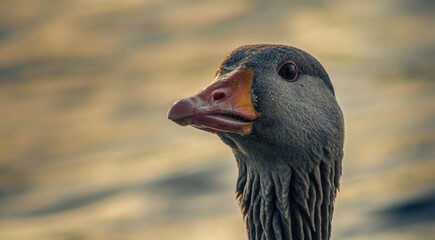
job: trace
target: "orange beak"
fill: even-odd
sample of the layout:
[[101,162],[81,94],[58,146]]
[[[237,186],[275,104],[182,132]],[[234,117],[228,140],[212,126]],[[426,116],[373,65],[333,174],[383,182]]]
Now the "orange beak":
[[252,133],[253,121],[261,115],[255,110],[252,97],[252,86],[254,74],[253,70],[249,68],[239,68],[229,73],[219,75],[213,83],[197,94],[191,97],[177,101],[169,110],[168,114],[168,118],[178,124],[183,126],[190,125],[199,129],[214,133],[218,131],[236,133],[244,136]]

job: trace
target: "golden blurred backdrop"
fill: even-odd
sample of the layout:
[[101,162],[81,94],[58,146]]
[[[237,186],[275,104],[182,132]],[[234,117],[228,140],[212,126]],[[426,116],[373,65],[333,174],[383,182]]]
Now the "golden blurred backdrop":
[[166,119],[166,112],[175,100],[191,95],[211,82],[217,67],[229,51],[241,45],[256,43],[275,43],[291,45],[306,50],[320,60],[327,70],[335,86],[337,98],[345,114],[346,130],[344,173],[333,220],[333,239],[432,239],[435,234],[435,62],[434,2],[429,0],[413,0],[346,1],[342,0],[276,1],[244,0],[240,1],[156,0],[1,0],[0,8],[0,240],[52,240],[144,239],[235,240],[246,239],[244,226],[234,194],[237,171],[231,151],[216,136],[190,128],[181,128]]

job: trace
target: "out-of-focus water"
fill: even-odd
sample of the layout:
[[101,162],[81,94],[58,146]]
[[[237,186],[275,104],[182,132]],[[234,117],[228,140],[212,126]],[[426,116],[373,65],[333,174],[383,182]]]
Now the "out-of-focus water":
[[234,194],[237,170],[231,151],[213,135],[190,128],[182,128],[166,120],[166,111],[175,100],[191,95],[211,82],[217,67],[227,53],[238,46],[253,43],[275,43],[291,45],[304,49],[320,60],[330,75],[346,119],[346,140],[343,178],[335,209],[332,239],[432,239],[435,234],[435,60],[434,3],[430,1],[383,0],[379,1],[236,1],[148,1],[130,0],[120,1],[98,0],[2,0],[0,6],[0,239],[157,239],[246,239],[244,227]]

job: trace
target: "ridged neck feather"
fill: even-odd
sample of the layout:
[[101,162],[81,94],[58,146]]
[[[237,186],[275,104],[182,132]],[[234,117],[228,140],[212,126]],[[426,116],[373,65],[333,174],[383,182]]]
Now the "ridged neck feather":
[[275,161],[264,168],[254,159],[250,159],[242,154],[235,154],[238,163],[239,173],[236,190],[236,194],[243,214],[250,240],[268,240],[321,239],[329,239],[331,235],[331,224],[335,199],[341,174],[341,156],[334,156],[338,159],[331,159],[329,152],[324,152],[316,157],[315,164],[308,169],[293,166],[282,161]]

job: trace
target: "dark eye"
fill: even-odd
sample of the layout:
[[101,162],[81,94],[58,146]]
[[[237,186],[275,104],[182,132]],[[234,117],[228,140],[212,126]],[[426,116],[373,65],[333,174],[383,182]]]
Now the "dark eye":
[[288,81],[295,81],[297,77],[298,71],[296,64],[292,62],[286,62],[282,64],[281,64],[279,68],[278,69],[278,74],[282,77]]

